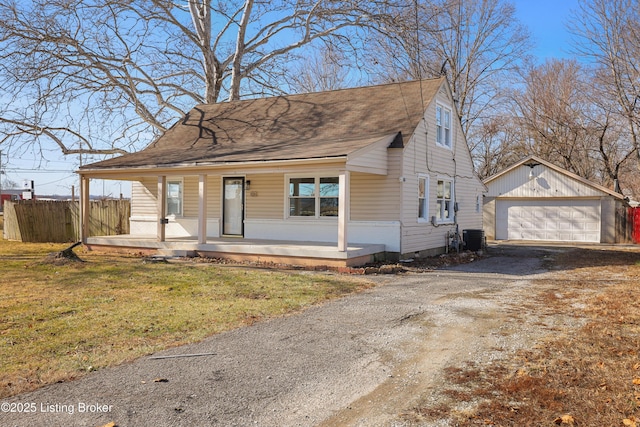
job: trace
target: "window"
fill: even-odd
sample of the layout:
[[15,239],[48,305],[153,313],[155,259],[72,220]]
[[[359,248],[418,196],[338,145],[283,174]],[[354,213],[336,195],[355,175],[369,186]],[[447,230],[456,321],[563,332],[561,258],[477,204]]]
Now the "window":
[[437,192],[436,196],[437,204],[437,211],[436,215],[438,222],[448,222],[453,221],[454,217],[453,195],[454,189],[453,181],[443,180],[438,180],[437,185]]
[[328,177],[326,178],[320,178],[319,188],[320,202],[320,216],[338,216],[339,180],[338,182],[338,177]]
[[304,177],[302,178],[288,178],[288,185],[289,190],[288,197],[289,217],[338,217],[338,207],[339,185],[338,177]]
[[167,190],[167,202],[166,211],[167,215],[182,216],[183,214],[183,181],[171,180],[173,181],[167,181],[166,192]]
[[424,176],[418,176],[418,218],[424,220],[428,220],[428,178]]
[[289,212],[290,216],[315,216],[315,178],[291,178],[289,182]]
[[436,143],[441,146],[451,148],[451,109],[438,105],[436,107]]

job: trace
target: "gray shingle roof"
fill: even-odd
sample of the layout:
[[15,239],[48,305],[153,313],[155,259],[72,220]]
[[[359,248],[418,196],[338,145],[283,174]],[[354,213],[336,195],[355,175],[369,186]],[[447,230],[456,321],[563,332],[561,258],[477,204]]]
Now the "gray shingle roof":
[[405,140],[410,137],[421,119],[425,109],[440,88],[444,78],[407,82],[332,91],[198,105],[154,142],[141,151],[83,166],[81,170],[221,163],[322,158],[344,156],[386,136],[401,133]]

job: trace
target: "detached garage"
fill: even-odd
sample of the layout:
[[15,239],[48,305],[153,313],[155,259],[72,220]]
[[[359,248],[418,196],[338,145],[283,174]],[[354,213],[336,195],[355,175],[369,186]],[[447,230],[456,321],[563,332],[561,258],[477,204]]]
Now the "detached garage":
[[626,202],[621,194],[589,181],[537,157],[530,156],[484,181],[488,191],[484,198],[483,225],[487,238],[498,240],[511,240],[573,242],[616,243],[616,221],[617,211],[625,212]]

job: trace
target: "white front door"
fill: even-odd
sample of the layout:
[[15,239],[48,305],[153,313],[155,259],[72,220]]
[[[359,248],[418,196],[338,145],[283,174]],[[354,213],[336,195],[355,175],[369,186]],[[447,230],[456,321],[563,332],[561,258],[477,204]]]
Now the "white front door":
[[531,199],[527,200],[498,200],[496,207],[496,240],[527,240],[593,242],[600,242],[600,205],[599,200],[577,199],[570,200],[566,199]]
[[225,177],[223,180],[223,235],[239,236],[243,236],[244,210],[244,178],[233,178]]

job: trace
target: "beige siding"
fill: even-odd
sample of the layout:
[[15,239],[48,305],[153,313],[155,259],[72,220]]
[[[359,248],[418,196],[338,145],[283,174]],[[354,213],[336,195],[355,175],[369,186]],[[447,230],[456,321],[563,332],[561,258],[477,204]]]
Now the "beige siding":
[[484,197],[483,216],[483,228],[485,231],[485,236],[491,240],[495,239],[496,217],[496,199],[493,197]]
[[[132,216],[150,216],[157,215],[157,177],[146,177],[137,182],[132,182]],[[183,212],[185,217],[197,217],[198,213],[199,176],[188,175],[190,176],[178,177],[183,180],[183,202],[184,210]],[[220,177],[216,176],[209,176],[207,185],[208,199],[207,209],[209,218],[219,216],[220,210],[220,204],[219,200],[220,196]],[[176,177],[169,177],[168,180],[176,179]]]
[[246,179],[251,181],[250,189],[246,195],[246,219],[281,219],[284,217],[285,201],[285,179],[284,174],[280,173],[274,174],[251,174],[247,175]]
[[143,216],[150,216],[157,215],[156,194],[157,196],[157,178],[153,177],[149,177],[141,180],[132,182],[132,189],[131,212],[132,217]]
[[456,177],[456,201],[458,204],[459,210],[457,215],[461,233],[463,229],[483,229],[483,203],[482,196],[484,188],[479,180],[461,176]]
[[391,149],[388,154],[388,175],[384,176],[353,172],[351,178],[350,219],[354,221],[397,221],[400,213],[401,195],[400,191],[401,185],[399,181],[402,150],[398,149]]
[[207,218],[221,218],[221,177],[216,175],[207,175]]
[[[351,174],[351,220],[398,220],[400,197],[398,180],[399,154],[395,154],[396,163],[394,167],[396,171],[393,175],[389,176],[374,175],[355,172]],[[286,193],[285,174],[249,174],[246,178],[251,181],[251,186],[247,194],[247,209],[246,214],[248,219],[282,219],[285,213]]]
[[436,214],[436,189],[438,179],[454,180],[455,201],[458,205],[457,221],[460,234],[465,229],[482,229],[482,196],[484,187],[474,172],[471,157],[460,124],[455,118],[455,108],[446,90],[439,92],[436,101],[451,108],[454,116],[452,123],[452,149],[436,146],[436,102],[432,102],[425,111],[425,123],[420,123],[411,139],[404,149],[403,174],[406,180],[403,185],[402,239],[401,252],[406,255],[445,247],[447,234],[455,229],[455,224],[442,224],[436,227],[428,221],[422,223],[418,219],[418,176],[428,176],[428,201],[429,217]]
[[395,134],[353,153],[348,156],[347,165],[350,170],[364,172],[386,175],[388,171],[388,147],[395,138]]
[[[400,197],[398,177],[400,176],[400,164],[401,150],[391,150],[389,175],[385,176],[355,172],[351,174],[351,220],[398,220]],[[276,173],[262,174],[250,173],[243,176],[251,182],[250,189],[246,194],[246,218],[251,219],[283,219],[285,210],[285,173]],[[148,177],[132,184],[132,215],[156,215],[157,177]],[[185,217],[198,217],[198,176],[189,175],[182,178],[184,185],[183,201]],[[208,175],[207,191],[208,195],[207,213],[209,218],[221,218],[221,197],[222,177],[218,175]],[[303,172],[305,168],[296,168],[290,172],[296,174]],[[337,174],[337,169],[327,171]]]
[[182,178],[183,182],[183,217],[198,217],[199,200],[199,176],[186,176]]
[[[259,168],[235,169],[231,168],[225,169],[218,168],[213,171],[202,171],[207,177],[207,209],[209,218],[221,218],[222,208],[221,200],[222,190],[222,177],[226,176],[241,177],[251,181],[251,188],[246,196],[246,218],[282,219],[284,215],[285,179],[285,168],[279,168],[265,167],[263,171]],[[141,177],[139,182],[132,182],[132,215],[145,216],[156,215],[157,176]],[[175,179],[182,179],[184,184],[183,191],[184,217],[198,218],[199,176],[194,174],[182,176],[175,175],[166,177],[168,180]],[[287,166],[286,173],[296,174],[307,172],[312,175],[323,171],[337,176],[338,171],[342,165],[335,162],[323,164]]]
[[375,173],[383,174],[388,173],[388,162],[386,152],[387,148],[384,149],[372,150],[354,160],[349,162],[350,167],[358,168],[359,170],[368,171]]

